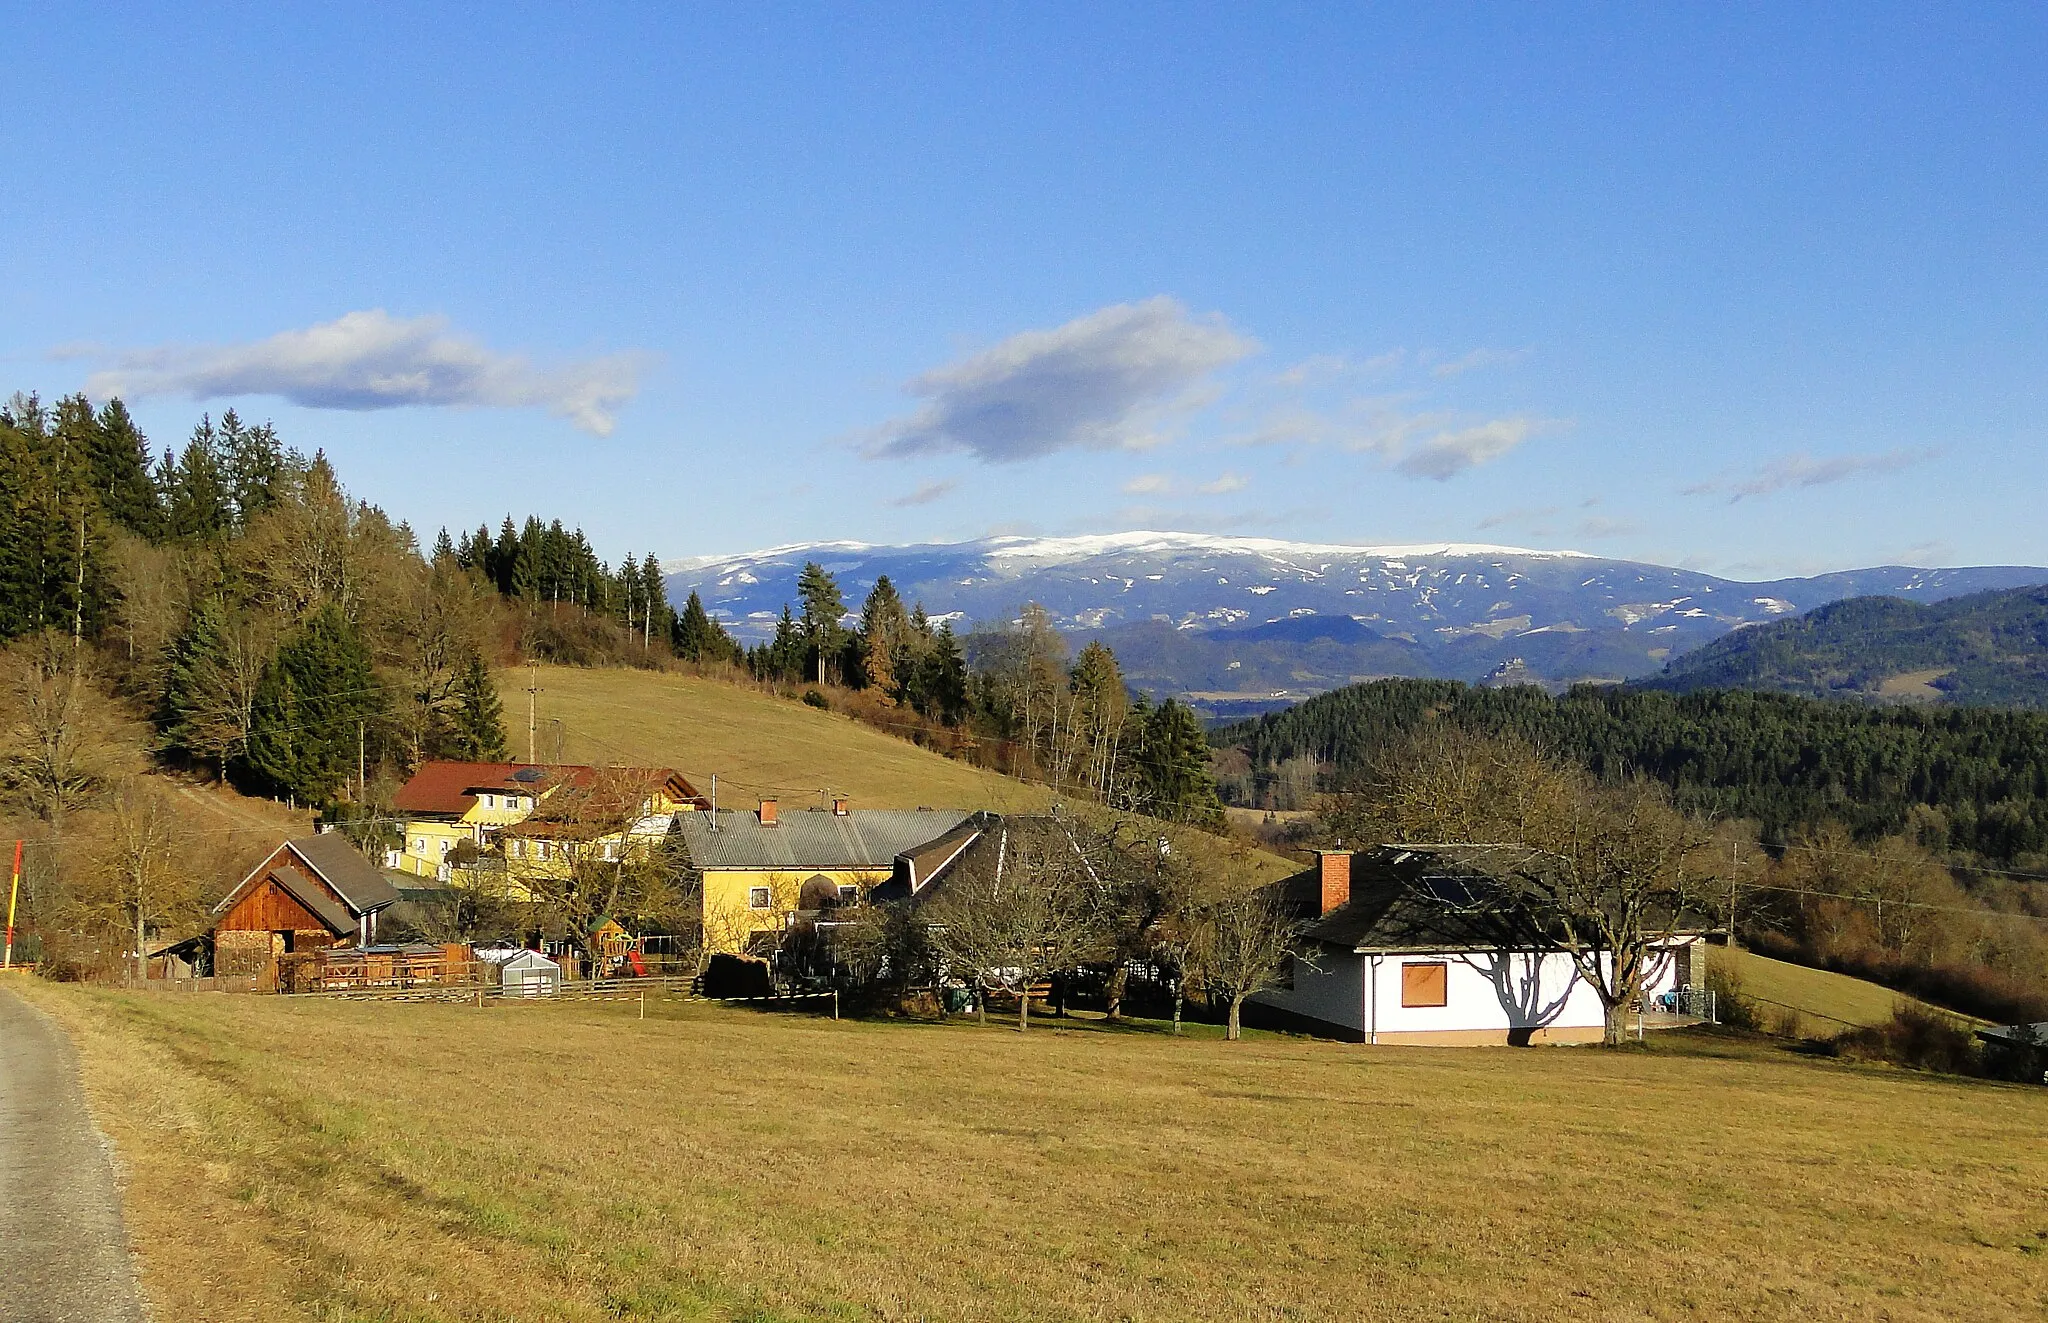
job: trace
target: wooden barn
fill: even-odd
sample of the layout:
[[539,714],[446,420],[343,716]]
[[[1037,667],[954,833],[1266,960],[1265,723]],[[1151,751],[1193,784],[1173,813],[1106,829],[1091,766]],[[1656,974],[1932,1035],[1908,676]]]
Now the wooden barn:
[[274,980],[279,957],[337,946],[368,946],[376,941],[378,914],[400,900],[399,892],[367,857],[338,832],[284,841],[214,908],[213,963],[217,975],[257,975],[261,984]]

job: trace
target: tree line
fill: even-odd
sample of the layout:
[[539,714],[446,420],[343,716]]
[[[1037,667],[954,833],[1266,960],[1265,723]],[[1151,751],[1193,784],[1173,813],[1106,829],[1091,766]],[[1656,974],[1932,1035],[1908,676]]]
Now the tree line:
[[2048,849],[2048,714],[1973,708],[1882,707],[1739,690],[1674,694],[1585,685],[1555,698],[1534,687],[1488,689],[1435,680],[1389,680],[1351,686],[1213,733],[1216,745],[1242,751],[1247,769],[1230,787],[1239,800],[1263,807],[1291,760],[1312,757],[1320,771],[1319,790],[1344,790],[1388,748],[1431,720],[1476,733],[1510,735],[1581,765],[1609,784],[1646,776],[1668,785],[1681,809],[1708,817],[1752,819],[1773,847],[1824,823],[1837,822],[1862,841],[1906,832],[1929,848],[2001,866],[2035,859]]
[[877,696],[890,707],[963,732],[969,744],[995,753],[980,760],[1011,774],[1047,782],[1118,809],[1215,828],[1223,819],[1202,722],[1190,708],[1170,697],[1158,703],[1131,691],[1110,648],[1092,642],[1075,657],[1043,607],[1027,603],[1013,619],[979,623],[962,639],[947,620],[933,623],[920,604],[908,607],[888,575],[879,577],[854,617],[834,576],[813,561],[799,573],[797,607],[785,606],[773,637],[745,652],[745,664],[760,680],[791,685],[833,686]]

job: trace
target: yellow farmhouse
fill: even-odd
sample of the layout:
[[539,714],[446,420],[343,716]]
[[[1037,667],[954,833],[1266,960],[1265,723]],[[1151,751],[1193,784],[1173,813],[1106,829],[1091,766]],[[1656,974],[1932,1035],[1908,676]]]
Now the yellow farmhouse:
[[[670,769],[596,768],[587,766],[432,761],[424,763],[394,798],[393,809],[404,825],[404,843],[386,863],[397,870],[458,884],[470,881],[472,869],[450,861],[495,854],[503,844],[504,875],[516,885],[521,870],[562,874],[585,849],[617,851],[668,835],[673,815],[708,804],[679,774]],[[519,833],[513,840],[500,840],[511,831]]]
[[935,869],[970,844],[980,830],[976,817],[962,810],[853,810],[841,799],[830,809],[780,811],[775,800],[763,800],[758,812],[724,810],[676,817],[693,868],[701,876],[704,943],[708,952],[746,953],[760,937],[782,931],[799,911],[815,911],[866,898],[873,888],[912,870]]

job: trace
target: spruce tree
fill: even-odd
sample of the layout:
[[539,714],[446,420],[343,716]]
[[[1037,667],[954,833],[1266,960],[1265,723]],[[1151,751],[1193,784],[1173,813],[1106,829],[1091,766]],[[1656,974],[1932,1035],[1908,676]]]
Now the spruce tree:
[[200,762],[213,764],[224,776],[227,759],[239,750],[240,729],[232,723],[234,707],[231,672],[223,635],[223,611],[217,599],[206,598],[193,609],[184,629],[171,644],[156,721],[166,750]]
[[805,637],[815,658],[815,678],[820,685],[825,682],[828,657],[838,652],[843,618],[846,613],[843,597],[835,578],[816,562],[807,562],[800,573],[798,587]]
[[1145,783],[1148,810],[1159,817],[1209,827],[1220,825],[1224,816],[1210,767],[1210,752],[1206,733],[1194,710],[1169,697],[1147,715],[1140,766]]
[[151,542],[162,539],[164,531],[164,511],[150,472],[151,456],[147,439],[136,426],[122,401],[116,397],[102,407],[93,421],[93,453],[94,485],[108,518]]
[[184,541],[210,541],[223,535],[230,527],[232,514],[229,491],[219,448],[219,438],[209,418],[203,416],[171,471],[165,502],[169,536]]
[[737,660],[738,648],[720,624],[709,616],[702,603],[700,596],[694,589],[687,598],[684,609],[676,616],[673,630],[672,645],[678,656],[699,664],[708,665]]
[[453,732],[450,752],[455,758],[466,761],[502,761],[508,756],[501,701],[488,666],[481,654],[472,653],[468,664],[457,679],[455,687],[458,701],[452,715]]
[[359,742],[366,739],[381,707],[369,651],[337,605],[327,604],[306,619],[277,652],[259,685],[253,725],[244,764],[262,786],[311,804],[333,803],[356,770]]

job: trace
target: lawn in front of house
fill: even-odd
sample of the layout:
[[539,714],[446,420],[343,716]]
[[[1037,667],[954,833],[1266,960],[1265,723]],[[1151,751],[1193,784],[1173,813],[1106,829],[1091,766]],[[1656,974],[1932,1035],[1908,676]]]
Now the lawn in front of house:
[[1653,1050],[1365,1048],[1267,1034],[1241,1043],[1137,1029],[843,1021],[684,1004],[467,1006],[121,993],[43,985],[32,993],[75,1033],[96,1112],[130,1171],[129,1221],[159,1317],[218,1320],[1127,1319],[1633,1317],[1945,1319],[2042,1316],[2048,1296],[2048,1093],[1812,1059],[1748,1040],[1665,1037]]

